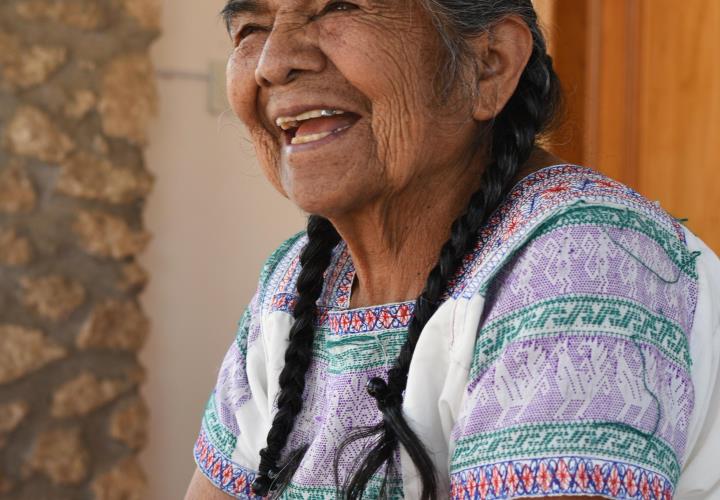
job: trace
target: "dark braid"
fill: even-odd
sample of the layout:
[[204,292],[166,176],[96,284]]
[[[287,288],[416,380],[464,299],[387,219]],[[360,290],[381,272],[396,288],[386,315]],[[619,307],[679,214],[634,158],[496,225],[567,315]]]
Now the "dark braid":
[[[289,336],[290,341],[285,354],[285,364],[279,378],[280,391],[277,400],[278,409],[267,437],[267,446],[260,451],[261,458],[258,475],[251,485],[255,493],[264,496],[278,483],[282,483],[287,471],[295,468],[290,464],[282,468],[278,467],[278,461],[303,404],[302,398],[305,387],[305,377],[312,360],[316,303],[322,291],[325,272],[330,263],[333,250],[340,240],[340,236],[328,220],[318,216],[309,216],[307,228],[308,241],[300,256],[301,271],[297,281],[298,300],[294,309],[294,321]],[[290,461],[297,466],[304,450],[292,454],[295,459]],[[283,477],[278,476],[282,469]]]
[[[507,15],[518,15],[527,23],[533,35],[534,45],[532,54],[513,95],[492,124],[491,161],[482,174],[481,187],[471,198],[466,211],[452,223],[450,237],[441,250],[438,262],[430,272],[423,291],[416,301],[406,340],[393,366],[388,372],[387,382],[377,376],[368,382],[368,391],[376,400],[383,417],[382,423],[370,428],[357,429],[340,446],[335,460],[336,478],[340,455],[349,444],[358,440],[374,437],[373,445],[345,486],[345,498],[361,499],[371,478],[385,465],[383,491],[399,444],[404,447],[419,472],[423,500],[437,498],[437,477],[433,462],[418,436],[407,423],[401,409],[411,360],[422,330],[441,303],[450,282],[460,269],[464,257],[474,249],[479,233],[510,188],[513,179],[532,153],[537,136],[550,124],[560,100],[560,88],[530,0],[420,0],[426,5],[450,52],[448,67],[454,70],[447,74],[452,78],[463,56],[461,52],[464,38],[476,35]],[[315,303],[322,288],[323,274],[329,263],[331,253],[340,238],[326,219],[311,218],[308,228],[309,242],[301,258],[303,269],[298,280],[299,299],[284,368],[280,378],[281,393],[278,399],[278,412],[268,436],[268,447],[261,451],[260,475],[252,485],[255,492],[264,495],[269,491],[272,477],[277,473],[277,460],[301,408],[304,379],[311,357]],[[304,450],[293,455],[289,469],[295,470]],[[283,474],[282,482],[289,482],[290,474]]]

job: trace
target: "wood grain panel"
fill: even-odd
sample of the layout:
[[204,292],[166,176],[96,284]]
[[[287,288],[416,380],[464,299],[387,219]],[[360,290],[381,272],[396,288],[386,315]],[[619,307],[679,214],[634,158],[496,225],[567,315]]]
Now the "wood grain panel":
[[563,124],[550,138],[547,143],[553,153],[570,162],[577,163],[585,163],[585,147],[587,124],[586,106],[588,82],[588,30],[589,0],[554,0],[552,12],[553,17],[551,30],[552,40],[552,53],[558,75],[563,85],[565,100],[565,119]]
[[716,0],[642,0],[639,21],[640,42],[638,142],[638,187],[640,192],[651,199],[660,200],[663,206],[675,216],[689,218],[688,226],[716,250],[720,251],[720,31],[720,3]]
[[592,110],[589,126],[588,163],[612,177],[636,188],[638,184],[638,140],[639,84],[637,66],[640,58],[639,47],[639,0],[594,0],[592,28],[595,34],[590,41],[595,45],[591,50],[595,71],[591,78],[597,84],[589,88],[588,107]]

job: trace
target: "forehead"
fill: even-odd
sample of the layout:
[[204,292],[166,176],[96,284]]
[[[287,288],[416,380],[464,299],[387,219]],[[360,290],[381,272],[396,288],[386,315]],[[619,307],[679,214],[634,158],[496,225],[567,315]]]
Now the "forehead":
[[[321,4],[328,3],[329,0],[228,0],[222,12],[225,15],[229,15],[243,13],[266,13],[283,8],[292,9],[294,8],[299,9],[321,3]],[[384,7],[406,3],[401,0],[364,0],[361,3],[369,4],[367,6]]]

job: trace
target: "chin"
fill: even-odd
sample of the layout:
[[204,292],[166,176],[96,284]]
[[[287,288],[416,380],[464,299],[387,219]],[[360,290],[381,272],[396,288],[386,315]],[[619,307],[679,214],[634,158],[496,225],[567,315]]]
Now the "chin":
[[289,198],[295,205],[307,214],[318,215],[330,219],[338,216],[351,210],[353,204],[351,199],[346,192],[340,193],[329,190],[318,189],[316,185],[307,190],[300,189],[296,189],[289,191],[290,195]]

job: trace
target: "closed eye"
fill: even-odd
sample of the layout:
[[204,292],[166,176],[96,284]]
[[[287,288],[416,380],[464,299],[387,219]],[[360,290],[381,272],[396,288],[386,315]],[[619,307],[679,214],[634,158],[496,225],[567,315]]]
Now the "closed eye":
[[354,10],[358,8],[357,5],[353,4],[349,2],[341,1],[331,1],[320,11],[319,16],[320,16],[334,12],[340,12]]
[[242,40],[253,34],[258,32],[267,31],[267,28],[259,25],[249,24],[242,27],[238,32],[235,38],[236,42],[237,43]]

